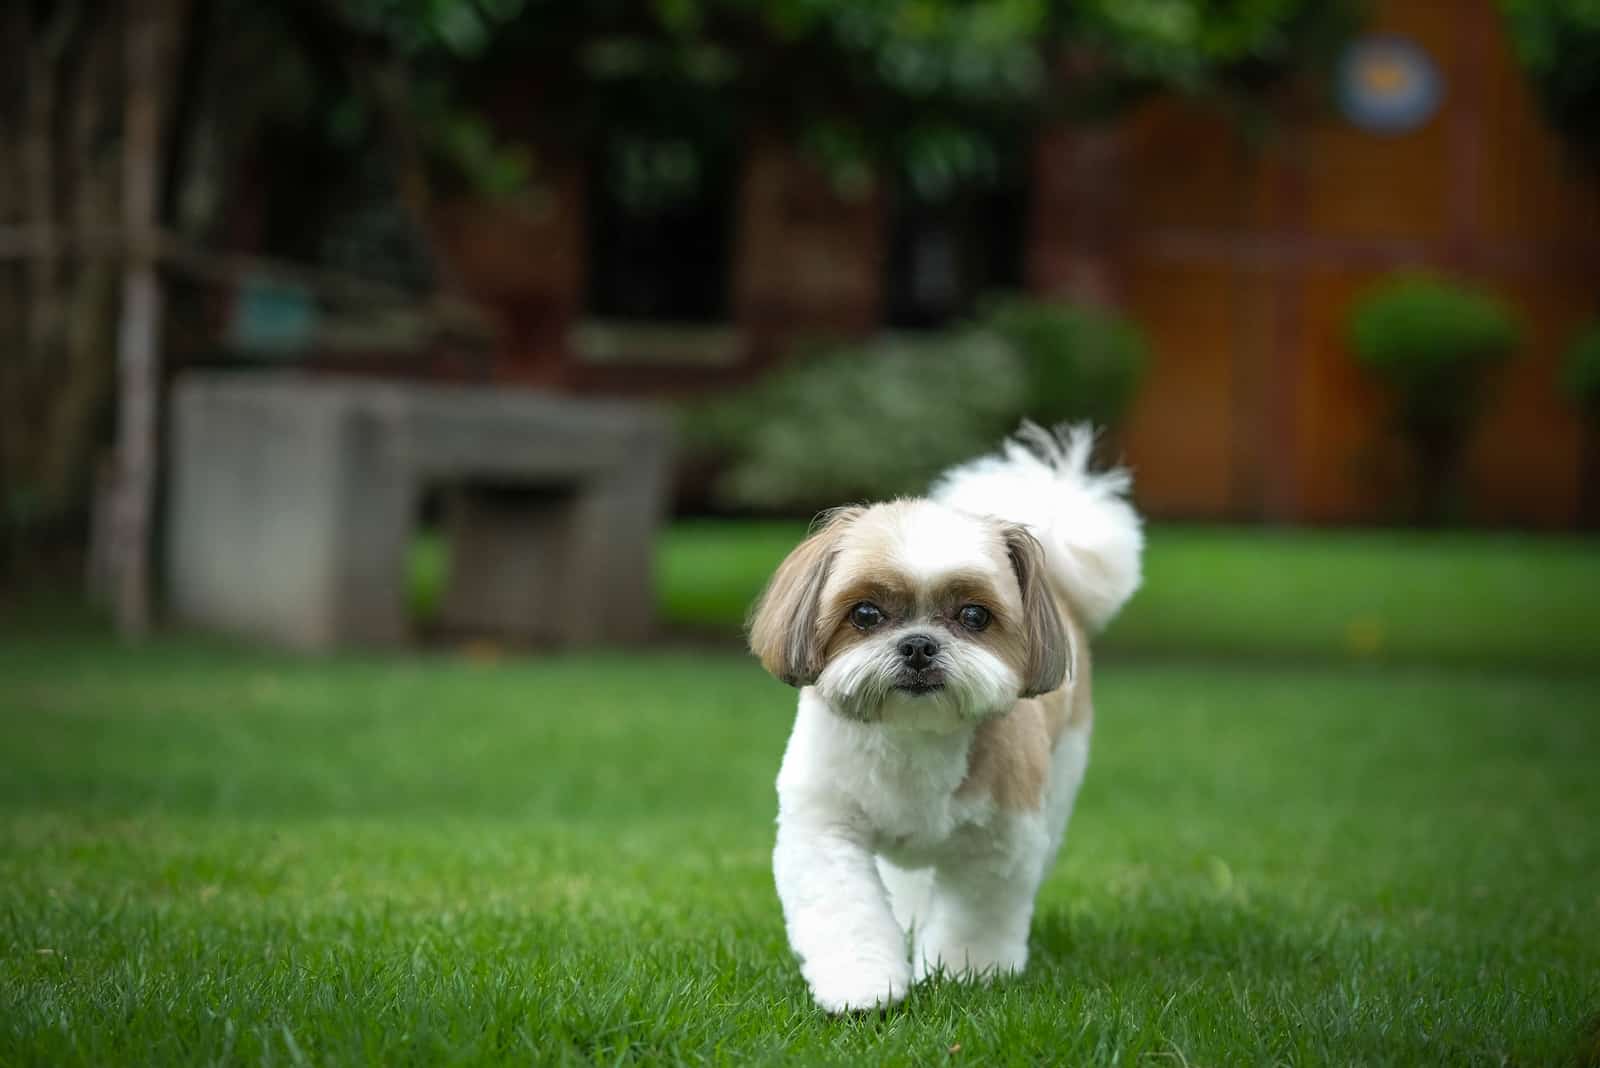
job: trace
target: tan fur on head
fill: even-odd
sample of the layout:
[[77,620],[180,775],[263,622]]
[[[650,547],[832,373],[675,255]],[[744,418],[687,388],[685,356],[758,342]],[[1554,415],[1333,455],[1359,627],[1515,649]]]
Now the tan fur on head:
[[748,626],[750,648],[768,672],[795,688],[812,684],[824,665],[823,635],[819,631],[817,619],[821,594],[828,577],[841,533],[865,510],[859,507],[844,507],[822,514],[809,537],[790,553],[774,574],[752,612]]
[[1024,526],[1009,523],[1004,530],[1007,551],[1021,591],[1027,643],[1024,653],[1023,698],[1055,691],[1072,678],[1073,652],[1069,634],[1064,626],[1048,584],[1044,548]]

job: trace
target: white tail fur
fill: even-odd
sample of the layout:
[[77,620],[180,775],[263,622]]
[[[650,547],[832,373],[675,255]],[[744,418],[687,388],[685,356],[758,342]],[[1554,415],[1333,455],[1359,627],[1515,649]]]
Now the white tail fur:
[[1051,582],[1092,630],[1108,623],[1141,583],[1142,522],[1126,498],[1132,477],[1121,467],[1094,473],[1089,468],[1096,433],[1088,424],[1064,425],[1052,432],[1025,420],[1015,435],[1004,443],[999,452],[956,467],[937,478],[930,492],[934,498],[959,509],[1025,524],[1044,545]]

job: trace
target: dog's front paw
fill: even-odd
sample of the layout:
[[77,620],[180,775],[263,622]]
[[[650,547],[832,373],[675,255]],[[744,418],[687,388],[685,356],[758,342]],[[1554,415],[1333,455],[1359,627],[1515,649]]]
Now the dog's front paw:
[[920,982],[937,973],[949,978],[965,981],[986,980],[1020,973],[1025,969],[1028,955],[1026,942],[986,944],[982,942],[943,941],[931,939],[918,946],[915,956],[915,980]]
[[903,1000],[911,984],[910,966],[902,962],[896,967],[852,961],[843,961],[804,969],[815,1002],[827,1012],[835,1014],[886,1008]]

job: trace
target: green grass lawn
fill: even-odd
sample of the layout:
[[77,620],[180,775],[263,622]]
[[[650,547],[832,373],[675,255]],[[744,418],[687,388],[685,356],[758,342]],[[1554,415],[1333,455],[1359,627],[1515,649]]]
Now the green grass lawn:
[[[1063,857],[1042,892],[1028,974],[986,990],[941,984],[885,1015],[832,1020],[813,1011],[786,946],[769,870],[776,769],[794,697],[734,649],[493,659],[448,654],[300,658],[176,636],[133,651],[82,627],[0,631],[0,1064],[601,1062],[767,1063],[1600,1064],[1600,674],[1593,673],[1595,550],[1519,539],[1302,538],[1156,530],[1148,588],[1112,632],[1098,670],[1096,751]],[[793,539],[793,528],[678,528],[662,551],[666,609],[676,621],[724,628]],[[1371,629],[1347,632],[1357,611],[1381,613],[1375,647]],[[1230,655],[1154,656],[1178,647]]]

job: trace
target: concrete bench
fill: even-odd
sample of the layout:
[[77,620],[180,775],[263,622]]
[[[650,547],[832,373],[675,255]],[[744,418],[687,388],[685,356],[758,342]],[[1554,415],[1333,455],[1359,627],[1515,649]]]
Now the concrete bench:
[[555,644],[634,641],[649,636],[653,617],[652,550],[667,495],[670,424],[656,407],[481,387],[429,386],[279,373],[203,373],[181,378],[174,390],[167,531],[168,605],[179,620],[310,648],[401,643],[411,636],[405,601],[405,561],[419,524],[425,493],[442,493],[453,566],[438,621],[446,630],[504,635],[519,641]]

